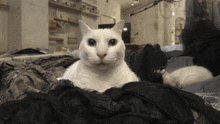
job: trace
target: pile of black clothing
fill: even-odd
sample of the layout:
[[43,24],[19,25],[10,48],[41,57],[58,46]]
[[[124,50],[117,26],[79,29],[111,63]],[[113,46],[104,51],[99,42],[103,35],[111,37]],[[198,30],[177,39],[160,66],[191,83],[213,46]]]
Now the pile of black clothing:
[[167,63],[167,58],[165,54],[161,51],[160,46],[159,44],[151,45],[152,44],[147,44],[141,52],[139,53],[132,51],[128,53],[126,53],[126,55],[125,59],[128,63],[133,72],[135,72],[140,79],[146,81],[148,81],[154,83],[161,83],[162,85],[163,81],[162,76],[158,71],[166,67]]
[[191,124],[196,123],[200,120],[194,120],[191,110],[197,111],[205,124],[220,124],[220,112],[209,106],[206,106],[201,98],[193,94],[159,84],[144,82],[132,82],[127,84],[121,88],[112,88],[101,94],[94,91],[92,92],[86,91],[71,85],[69,81],[62,79],[54,90],[51,90],[47,93],[43,93],[29,92],[25,98],[21,100],[6,102],[0,106],[0,123],[3,124]]
[[48,49],[42,49],[36,48],[38,49],[30,48],[24,48],[26,49],[17,50],[9,51],[1,55],[0,54],[0,58],[7,57],[21,56],[24,55],[41,55],[51,53],[52,53],[54,52]]
[[184,49],[184,54],[183,52],[182,56],[189,56],[193,57],[193,61],[195,65],[197,65],[205,67],[211,71],[214,77],[220,75],[220,31],[215,28],[213,24],[210,20],[201,20],[197,22],[194,22],[194,28],[192,29],[184,29],[183,32],[182,36]]

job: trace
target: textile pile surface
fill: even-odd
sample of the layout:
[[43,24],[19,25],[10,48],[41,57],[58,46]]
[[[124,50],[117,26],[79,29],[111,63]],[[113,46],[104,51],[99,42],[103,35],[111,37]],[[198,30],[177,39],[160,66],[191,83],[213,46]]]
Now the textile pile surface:
[[[220,124],[220,112],[215,109],[210,105],[207,105],[202,98],[192,93],[187,92],[158,83],[150,83],[149,81],[131,82],[120,88],[113,88],[108,90],[102,94],[95,92],[90,92],[76,87],[66,80],[57,81],[57,77],[60,77],[69,65],[78,60],[70,56],[63,56],[61,57],[54,57],[44,58],[33,61],[14,61],[0,62],[0,67],[1,79],[0,86],[1,90],[0,121],[1,124],[100,124],[134,124],[199,124]],[[148,61],[153,61],[162,56],[166,58],[157,48],[157,46],[148,45],[146,46]],[[144,55],[143,52],[137,55],[137,59],[143,68],[145,63],[142,60]],[[151,70],[158,69],[166,63],[166,60],[165,63],[155,63]],[[145,69],[149,69],[151,67],[146,65]],[[146,73],[149,75],[154,71]],[[149,62],[150,66],[154,64]]]
[[220,112],[209,106],[206,106],[201,98],[193,94],[159,84],[153,84],[146,82],[135,82],[127,84],[121,88],[113,88],[108,90],[102,94],[95,92],[89,92],[78,88],[71,85],[69,81],[63,80],[57,83],[60,84],[53,90],[51,90],[47,93],[43,93],[29,92],[25,98],[21,100],[7,102],[0,106],[0,123],[5,124],[38,124],[36,123],[45,124],[120,124],[188,124],[192,124],[199,120],[194,120],[191,109],[199,112],[199,118],[203,120],[203,123],[216,124],[220,124]]

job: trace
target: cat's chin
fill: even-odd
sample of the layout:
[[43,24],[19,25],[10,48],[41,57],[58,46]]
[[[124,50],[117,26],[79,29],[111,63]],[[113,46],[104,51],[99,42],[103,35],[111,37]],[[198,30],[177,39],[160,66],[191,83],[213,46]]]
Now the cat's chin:
[[96,67],[101,70],[104,70],[110,68],[111,64],[107,64],[102,62],[98,64],[97,63]]

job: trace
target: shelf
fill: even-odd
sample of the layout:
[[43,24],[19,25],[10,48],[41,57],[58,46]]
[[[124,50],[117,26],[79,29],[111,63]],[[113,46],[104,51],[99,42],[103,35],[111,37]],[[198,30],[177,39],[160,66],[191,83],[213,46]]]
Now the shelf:
[[49,41],[63,41],[65,39],[59,38],[53,38],[49,37]]
[[83,14],[96,17],[100,17],[100,15],[93,13],[86,12],[82,12],[82,14]]
[[78,9],[64,5],[53,2],[49,2],[49,6],[62,9],[69,11],[82,13],[82,11]]
[[56,29],[57,28],[56,23],[56,21],[51,19],[49,19],[49,28],[52,29]]
[[3,8],[9,10],[10,9],[10,5],[8,5],[0,3],[0,8]]
[[71,0],[77,2],[81,2],[81,0]]
[[66,20],[55,18],[54,19],[54,20],[67,22],[73,24],[78,24],[78,22],[73,20]]
[[62,28],[49,28],[49,33],[63,33],[64,32]]
[[86,4],[90,6],[97,7],[97,5],[91,2],[86,0],[82,0],[82,3]]

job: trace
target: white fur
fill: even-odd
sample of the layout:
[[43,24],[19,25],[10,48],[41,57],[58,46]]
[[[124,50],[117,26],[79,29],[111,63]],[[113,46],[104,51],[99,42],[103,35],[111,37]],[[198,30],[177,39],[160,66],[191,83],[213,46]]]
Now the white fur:
[[211,72],[207,69],[201,66],[187,66],[189,67],[184,67],[176,70],[170,73],[166,72],[166,70],[164,74],[163,75],[163,81],[165,85],[169,85],[178,88],[182,88],[194,83],[199,82],[201,82],[212,78],[213,76]]
[[[83,38],[80,45],[79,50],[79,54],[80,60],[75,63],[68,68],[64,74],[62,79],[68,79],[72,81],[74,85],[80,88],[88,90],[95,90],[99,92],[103,92],[110,88],[115,87],[121,87],[125,84],[131,82],[139,81],[138,77],[131,71],[127,65],[124,60],[125,52],[125,45],[121,38],[122,29],[124,25],[124,21],[119,22],[111,29],[99,29],[93,30],[89,28],[86,24],[81,21],[79,21],[80,28],[83,35]],[[87,40],[91,38],[96,41],[96,46],[89,46]],[[116,39],[118,43],[114,46],[109,46],[108,42],[111,39]],[[107,55],[102,59],[97,55],[102,55],[105,54]]]

